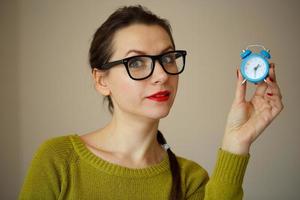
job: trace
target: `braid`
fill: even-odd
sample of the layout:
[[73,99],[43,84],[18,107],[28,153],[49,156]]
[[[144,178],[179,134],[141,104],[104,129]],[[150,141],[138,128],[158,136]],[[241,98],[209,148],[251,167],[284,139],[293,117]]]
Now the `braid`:
[[[170,200],[176,200],[181,199],[181,184],[180,171],[179,164],[177,160],[176,155],[172,152],[170,148],[169,148],[165,151],[167,151],[169,159],[171,172],[172,176],[172,186],[171,191]],[[167,143],[162,133],[158,130],[157,135],[157,141],[162,145],[166,145]]]

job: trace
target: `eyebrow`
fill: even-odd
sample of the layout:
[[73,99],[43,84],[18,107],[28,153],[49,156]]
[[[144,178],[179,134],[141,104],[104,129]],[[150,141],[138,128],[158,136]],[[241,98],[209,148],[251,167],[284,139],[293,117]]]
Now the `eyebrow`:
[[[129,54],[131,53],[135,53],[141,55],[146,55],[148,54],[143,51],[139,50],[132,49],[128,51],[125,55],[125,57]],[[167,47],[160,52],[160,54],[168,51],[169,50],[174,50],[174,49],[171,45]]]

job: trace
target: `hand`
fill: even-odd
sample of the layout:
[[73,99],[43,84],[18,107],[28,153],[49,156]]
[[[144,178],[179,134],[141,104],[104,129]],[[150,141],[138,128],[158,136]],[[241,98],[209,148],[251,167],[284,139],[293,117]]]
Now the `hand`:
[[222,149],[236,154],[248,154],[250,149],[251,144],[256,140],[263,131],[274,119],[281,111],[283,109],[282,98],[279,87],[276,81],[275,70],[274,71],[275,66],[272,62],[270,65],[269,77],[265,80],[267,81],[257,84],[255,93],[249,102],[245,100],[246,90],[246,83],[242,84],[243,80],[242,76],[238,68],[237,73],[238,76],[235,97],[231,109],[228,116],[222,145]]

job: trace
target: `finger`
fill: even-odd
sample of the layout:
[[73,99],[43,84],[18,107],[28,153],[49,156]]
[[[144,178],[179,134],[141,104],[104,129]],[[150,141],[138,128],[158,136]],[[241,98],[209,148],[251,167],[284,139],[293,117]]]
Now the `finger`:
[[275,116],[279,114],[282,110],[283,108],[283,104],[281,100],[273,100],[275,101],[270,101],[270,104],[272,108],[272,112],[273,116]]
[[270,63],[269,77],[271,78],[272,82],[276,82],[275,68],[275,64],[274,63]]
[[275,66],[272,62],[270,65],[271,65],[270,67],[269,76],[266,80],[268,85],[268,89],[267,93],[271,93],[280,97],[281,100],[282,97],[279,86],[276,80]]
[[274,117],[278,115],[281,111],[283,108],[283,104],[281,100],[278,96],[268,96],[267,98],[269,103],[271,106],[272,114]]
[[282,100],[282,96],[280,90],[280,89],[277,83],[271,81],[269,77],[267,79],[268,88],[267,91],[265,95],[265,99],[266,99],[270,102],[272,106],[276,108],[280,111],[283,107]]
[[282,99],[282,95],[279,87],[277,83],[276,82],[272,82],[274,81],[269,77],[266,79],[268,86],[268,88],[266,94],[271,94],[275,96],[277,96],[281,99]]
[[245,97],[246,93],[247,82],[243,83],[243,79],[244,80],[241,73],[240,72],[239,68],[237,68],[237,80],[236,84],[235,101],[236,103],[240,103],[245,101]]
[[282,100],[281,96],[279,96],[271,92],[267,92],[265,95],[265,99],[269,100],[270,101],[281,101]]
[[262,83],[258,83],[256,89],[254,96],[259,96],[263,97],[265,95],[266,91],[268,88],[268,84],[264,82],[260,82]]

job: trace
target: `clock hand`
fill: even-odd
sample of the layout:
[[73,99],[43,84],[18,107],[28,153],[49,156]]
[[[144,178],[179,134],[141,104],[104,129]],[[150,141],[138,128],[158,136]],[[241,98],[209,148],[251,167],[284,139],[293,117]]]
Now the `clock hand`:
[[256,77],[256,73],[258,68],[259,68],[260,64],[259,64],[255,67],[254,68],[255,72],[254,70],[254,77]]

